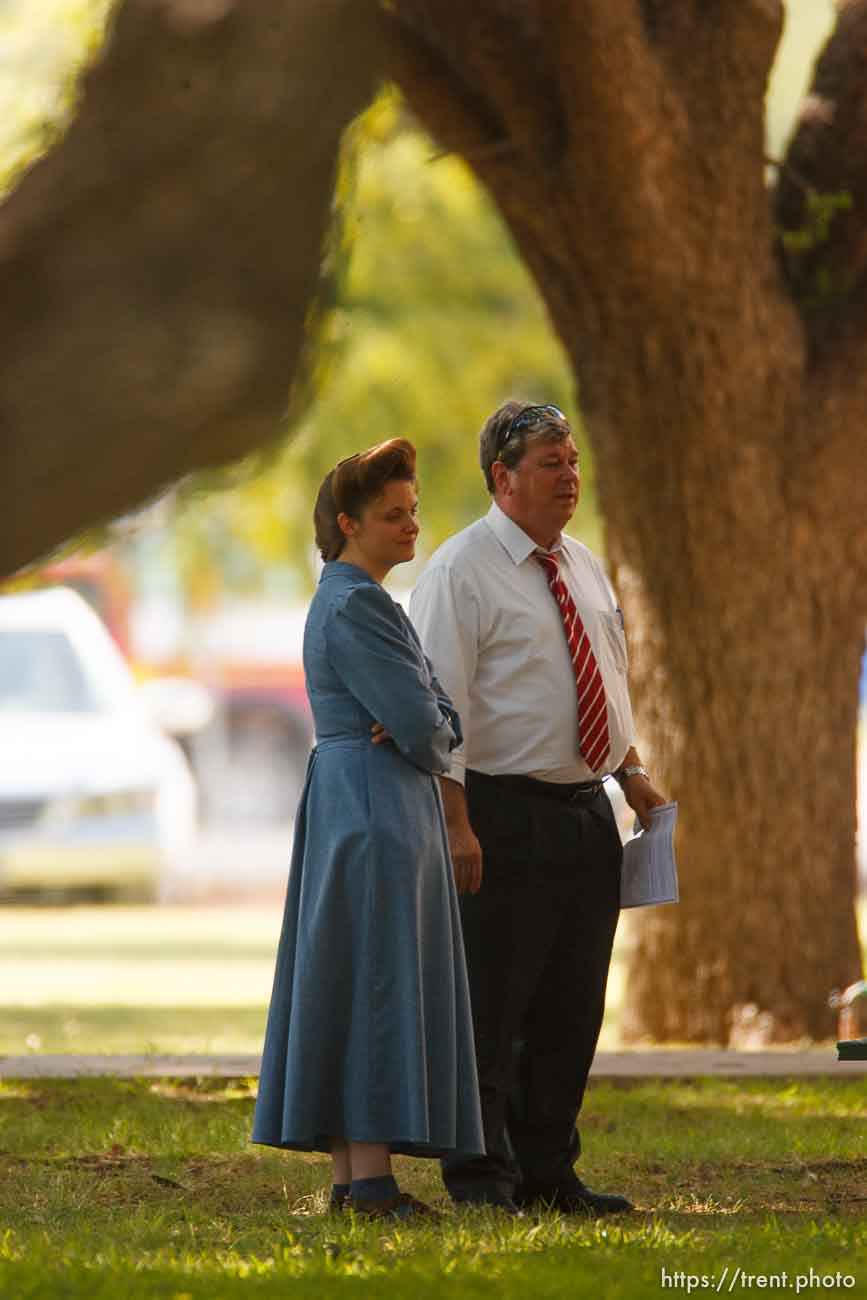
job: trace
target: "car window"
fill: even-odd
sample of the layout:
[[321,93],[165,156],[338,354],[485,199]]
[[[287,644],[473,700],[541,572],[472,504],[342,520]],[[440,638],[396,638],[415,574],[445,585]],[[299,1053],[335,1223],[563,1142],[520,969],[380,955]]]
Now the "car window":
[[74,648],[64,633],[48,629],[0,628],[0,713],[19,712],[46,712],[79,713],[100,711],[102,705],[87,678]]

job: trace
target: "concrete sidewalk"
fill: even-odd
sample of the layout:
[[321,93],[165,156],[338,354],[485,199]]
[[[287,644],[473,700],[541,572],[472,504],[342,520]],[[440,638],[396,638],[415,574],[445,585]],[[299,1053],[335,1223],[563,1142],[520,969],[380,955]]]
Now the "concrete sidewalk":
[[[741,1051],[725,1049],[637,1050],[597,1053],[591,1073],[592,1078],[685,1078],[705,1076],[724,1078],[749,1077],[859,1077],[867,1083],[867,1061],[838,1062],[835,1048],[800,1051]],[[125,1078],[148,1077],[257,1077],[261,1058],[254,1055],[33,1055],[0,1057],[0,1079],[17,1079],[110,1077]]]

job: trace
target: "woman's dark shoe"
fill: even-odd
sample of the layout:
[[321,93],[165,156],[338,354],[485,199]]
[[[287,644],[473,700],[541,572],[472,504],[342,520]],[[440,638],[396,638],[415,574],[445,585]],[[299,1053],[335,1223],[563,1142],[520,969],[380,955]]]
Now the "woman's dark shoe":
[[350,1207],[350,1194],[347,1192],[341,1192],[335,1193],[333,1190],[329,1199],[327,1212],[339,1214],[347,1211]]
[[426,1218],[432,1221],[441,1219],[441,1214],[423,1202],[406,1193],[399,1193],[397,1196],[382,1200],[365,1202],[350,1197],[345,1208],[357,1214],[370,1218],[389,1218],[399,1220],[418,1218]]

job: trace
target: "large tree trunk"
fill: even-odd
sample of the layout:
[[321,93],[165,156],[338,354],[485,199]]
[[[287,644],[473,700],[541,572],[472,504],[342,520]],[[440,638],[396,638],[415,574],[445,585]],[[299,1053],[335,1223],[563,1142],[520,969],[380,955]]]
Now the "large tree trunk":
[[[774,486],[742,491],[709,465],[664,500],[625,489],[614,510],[613,568],[637,630],[633,643],[633,678],[641,704],[641,727],[683,811],[678,843],[684,878],[680,908],[652,908],[634,919],[634,947],[623,1027],[627,1034],[656,1038],[737,1043],[834,1035],[835,1023],[827,993],[858,978],[860,963],[854,918],[855,740],[863,619],[851,570],[847,573],[818,515],[820,502],[789,504]],[[733,374],[726,434],[733,439],[732,458],[747,447],[752,426],[738,416],[737,371]],[[644,513],[643,545],[661,552],[651,560],[630,542],[630,517]],[[670,512],[687,515],[681,550],[670,545]],[[798,443],[794,425],[778,415],[777,438]],[[652,578],[638,576],[636,567],[652,568]],[[648,595],[651,580],[662,598]]]
[[864,394],[842,347],[819,349],[789,287],[775,245],[764,174],[763,91],[781,21],[781,6],[768,0],[721,0],[713,5],[597,0],[511,8],[398,0],[391,34],[395,72],[411,103],[447,146],[465,153],[498,202],[575,364],[583,413],[594,445],[613,568],[632,634],[634,687],[640,732],[659,785],[679,800],[682,902],[639,916],[627,997],[629,1030],[655,1038],[726,1042],[750,1022],[772,1040],[833,1035],[828,991],[859,977],[860,963],[854,911],[854,739],[865,608]]

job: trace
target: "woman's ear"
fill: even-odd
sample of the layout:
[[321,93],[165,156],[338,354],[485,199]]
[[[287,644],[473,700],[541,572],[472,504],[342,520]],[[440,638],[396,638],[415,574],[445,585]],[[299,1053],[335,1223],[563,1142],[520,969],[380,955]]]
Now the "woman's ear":
[[340,512],[337,517],[338,526],[345,537],[350,538],[356,533],[358,526],[358,521],[344,512]]

